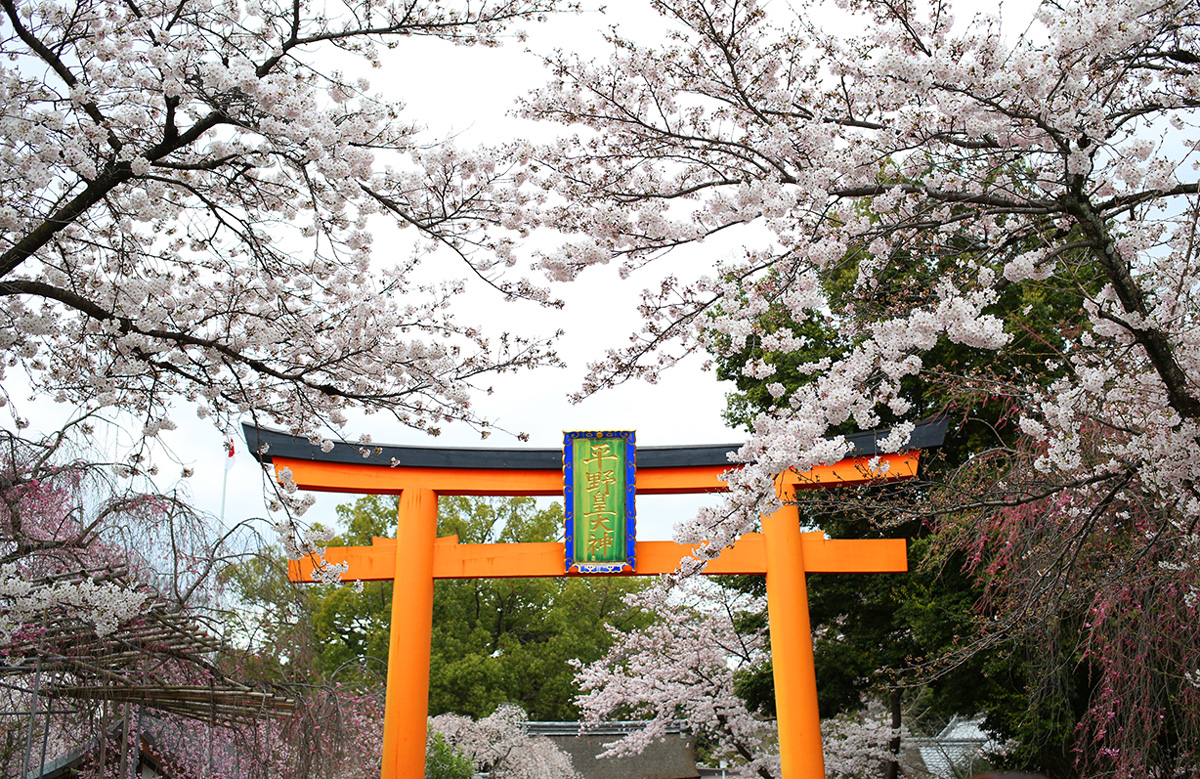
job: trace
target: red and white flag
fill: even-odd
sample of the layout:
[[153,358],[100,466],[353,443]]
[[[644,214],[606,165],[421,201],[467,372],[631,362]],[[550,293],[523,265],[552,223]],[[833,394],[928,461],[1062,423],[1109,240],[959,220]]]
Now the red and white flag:
[[233,467],[234,463],[235,449],[233,437],[231,437],[226,440],[224,444],[227,454],[225,461],[225,470],[228,471]]

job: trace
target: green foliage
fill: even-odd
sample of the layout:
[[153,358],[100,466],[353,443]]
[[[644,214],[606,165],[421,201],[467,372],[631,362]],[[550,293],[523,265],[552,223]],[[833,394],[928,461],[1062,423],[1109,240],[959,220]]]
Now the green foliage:
[[430,731],[427,743],[427,749],[425,779],[472,779],[474,772],[471,760],[456,747],[448,743],[442,735],[435,731]]
[[235,660],[240,674],[265,681],[307,684],[313,682],[319,648],[315,642],[312,618],[312,600],[307,587],[290,582],[287,577],[287,561],[278,550],[268,549],[255,556],[227,567],[220,574],[221,581],[238,600],[241,607],[228,611],[226,631],[233,640],[224,655],[231,662]]
[[[491,714],[501,702],[521,704],[532,720],[564,720],[576,718],[573,659],[589,662],[599,658],[611,643],[608,625],[624,630],[637,626],[646,618],[627,609],[622,596],[642,585],[632,578],[441,580],[435,586],[430,682],[430,714],[455,713],[480,718]],[[365,666],[375,675],[386,670],[392,591],[390,582],[365,583],[360,592],[350,587],[314,589],[314,626],[321,649],[318,666],[327,674]],[[451,497],[439,501],[438,536],[457,535],[461,543],[546,542],[561,537],[563,526],[562,508],[556,504],[541,510],[531,497],[488,500]],[[337,508],[345,532],[330,545],[368,545],[373,536],[394,536],[397,509],[395,497],[371,496]]]
[[[320,649],[318,667],[323,674],[330,675],[340,672],[354,674],[368,673],[371,677],[386,678],[392,594],[391,582],[367,582],[359,589],[349,586],[316,587],[309,585],[308,590],[313,600],[313,626]],[[370,545],[373,537],[395,537],[397,505],[395,496],[366,496],[351,504],[338,505],[337,512],[344,533],[330,540],[329,546],[351,546]]]

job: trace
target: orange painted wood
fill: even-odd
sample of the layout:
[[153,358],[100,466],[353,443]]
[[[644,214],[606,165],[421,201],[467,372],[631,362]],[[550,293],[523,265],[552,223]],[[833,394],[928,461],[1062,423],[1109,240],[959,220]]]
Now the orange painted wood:
[[[394,543],[390,549],[394,575],[383,733],[381,779],[402,779],[425,776],[425,763],[434,587],[432,575],[438,509],[437,496],[432,490],[413,490],[405,491],[399,502],[398,533],[400,547]],[[395,554],[397,547],[407,550],[403,556]]]
[[[398,494],[409,488],[427,488],[444,495],[474,495],[507,496],[561,495],[565,489],[562,470],[490,470],[387,467],[383,466],[317,462],[276,457],[274,463],[277,473],[283,468],[289,469],[299,488],[320,491],[380,494]],[[722,466],[643,469],[637,472],[637,493],[642,494],[674,494],[724,491],[726,487],[720,476],[729,468]]]
[[766,585],[781,774],[787,779],[825,779],[814,657],[806,584],[807,548],[799,529],[800,519],[795,503],[784,505],[772,515],[762,517],[766,558]]
[[[510,496],[561,495],[564,489],[562,470],[494,470],[391,467],[375,465],[318,462],[277,457],[272,460],[277,473],[286,468],[300,489],[361,494],[400,494],[406,489],[429,489],[441,495],[483,495]],[[868,457],[848,458],[832,465],[818,467],[799,473],[789,471],[780,478],[785,486],[803,488],[844,486],[909,478],[916,475],[919,451],[880,456],[877,461],[888,469],[871,471]],[[637,493],[646,495],[720,492],[727,489],[720,476],[733,465],[639,469],[637,473]]]
[[320,462],[274,457],[273,463],[277,473],[284,468],[289,468],[298,487],[309,490],[369,494],[399,494],[406,489],[429,489],[441,495],[485,495],[508,496],[562,495],[563,491],[563,476],[561,470],[478,470],[470,469],[389,467],[376,465]]
[[784,486],[800,489],[852,486],[876,482],[908,479],[917,476],[920,450],[914,450],[909,452],[881,455],[877,458],[878,468],[870,468],[871,457],[859,457],[847,458],[832,465],[818,467],[805,472],[787,471],[781,479]]
[[803,552],[803,570],[807,573],[902,573],[908,570],[906,541],[902,539],[829,539],[819,532],[801,533]]
[[724,492],[728,488],[720,476],[731,469],[732,466],[723,466],[653,468],[637,469],[636,474],[636,493],[641,494],[684,494],[710,492]]
[[[440,538],[434,545],[433,575],[435,579],[480,578],[554,577],[566,575],[562,542],[512,544],[458,544],[454,538]],[[805,567],[807,573],[867,573],[902,572],[907,570],[906,548],[903,539],[842,540],[825,538],[821,532],[802,533]],[[376,539],[372,546],[328,548],[324,557],[331,564],[350,563],[343,581],[390,581],[394,575],[396,542],[392,539]],[[763,537],[759,534],[747,534],[706,566],[707,575],[764,573],[766,569]],[[645,541],[636,544],[637,569],[631,575],[655,575],[674,572],[682,559],[692,553],[692,547],[664,541]],[[298,582],[313,582],[313,558],[289,562],[289,578]]]
[[[504,578],[565,576],[564,545],[560,541],[547,543],[450,545],[435,550],[434,578]],[[636,567],[632,573],[606,574],[602,576],[655,575],[674,572],[683,558],[691,554],[693,547],[664,541],[636,542]],[[761,538],[756,536],[741,541],[710,563],[705,572],[709,574],[762,573],[764,568]]]

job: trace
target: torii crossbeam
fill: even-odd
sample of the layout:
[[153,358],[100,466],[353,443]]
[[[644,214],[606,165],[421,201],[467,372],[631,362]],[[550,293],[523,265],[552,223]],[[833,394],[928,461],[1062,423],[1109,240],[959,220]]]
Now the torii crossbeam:
[[[456,537],[436,538],[438,495],[563,495],[563,450],[538,449],[452,449],[338,444],[327,454],[304,439],[247,425],[243,426],[250,451],[278,472],[287,469],[300,489],[361,494],[399,494],[397,538],[375,540],[370,547],[327,548],[324,559],[331,564],[348,563],[345,581],[394,581],[384,726],[381,779],[408,779],[424,776],[434,579],[565,576],[563,543],[459,544]],[[907,570],[906,547],[903,539],[829,540],[820,533],[802,533],[794,496],[797,489],[849,486],[915,477],[920,449],[941,445],[946,427],[944,419],[919,424],[910,441],[911,451],[879,455],[875,443],[889,432],[884,430],[850,436],[855,456],[801,473],[790,471],[777,478],[776,487],[785,504],[774,515],[762,517],[762,534],[747,534],[707,565],[704,574],[765,574],[783,779],[824,779],[824,770],[805,573],[899,573]],[[736,446],[637,448],[636,490],[640,495],[725,492],[721,475],[730,469],[728,455]],[[694,547],[661,541],[637,541],[634,569],[621,575],[653,575],[673,572]],[[313,581],[313,560],[291,561],[288,575],[295,581]]]

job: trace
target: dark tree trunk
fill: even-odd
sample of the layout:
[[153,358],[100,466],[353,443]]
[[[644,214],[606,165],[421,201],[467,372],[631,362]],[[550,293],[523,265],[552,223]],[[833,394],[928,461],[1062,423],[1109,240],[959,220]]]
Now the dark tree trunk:
[[900,759],[901,739],[899,733],[902,721],[901,702],[901,690],[897,688],[892,688],[889,693],[889,707],[891,714],[891,727],[897,734],[889,741],[888,748],[893,757],[886,765],[884,773],[884,779],[899,779],[900,773]]

